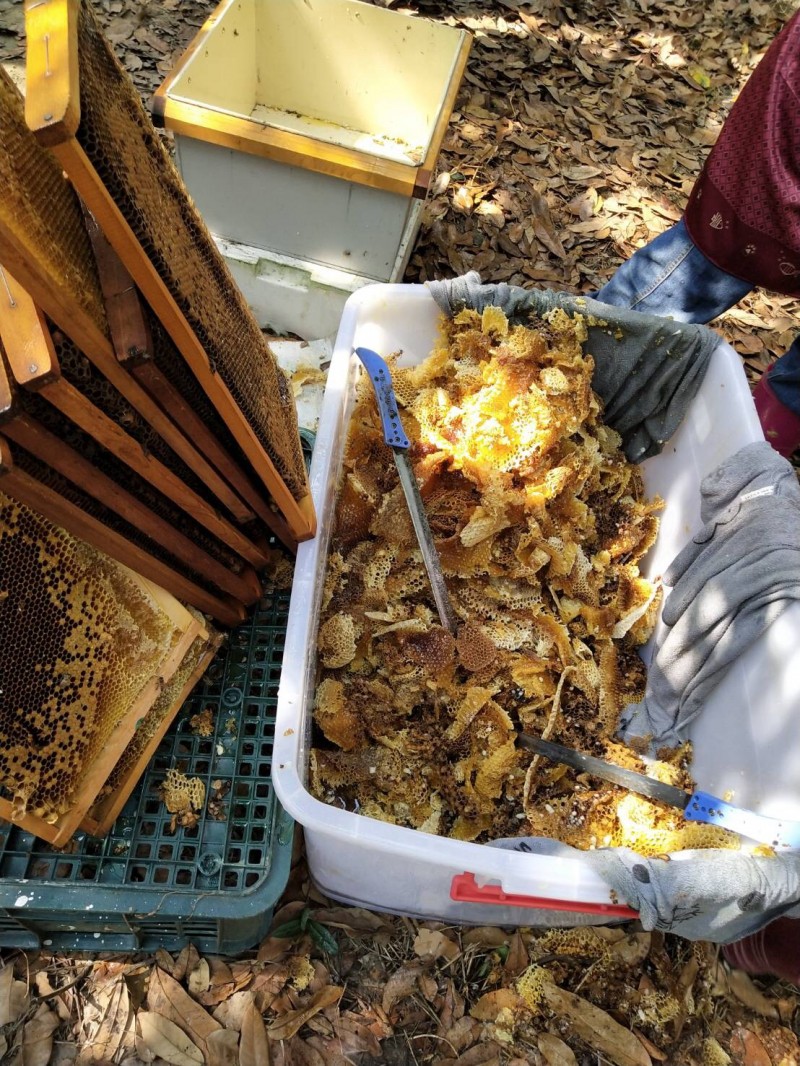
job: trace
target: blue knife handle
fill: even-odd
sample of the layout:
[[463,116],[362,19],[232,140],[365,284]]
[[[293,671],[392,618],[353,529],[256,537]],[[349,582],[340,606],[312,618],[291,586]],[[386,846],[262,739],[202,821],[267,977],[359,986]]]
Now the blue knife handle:
[[737,807],[707,793],[699,791],[693,793],[684,811],[684,817],[688,820],[717,825],[751,839],[775,848],[800,848],[800,822],[779,820]]
[[382,424],[385,443],[393,448],[406,450],[410,448],[411,442],[404,432],[399,413],[396,397],[393,389],[389,367],[381,356],[369,349],[361,347],[355,350],[371,380],[375,393]]

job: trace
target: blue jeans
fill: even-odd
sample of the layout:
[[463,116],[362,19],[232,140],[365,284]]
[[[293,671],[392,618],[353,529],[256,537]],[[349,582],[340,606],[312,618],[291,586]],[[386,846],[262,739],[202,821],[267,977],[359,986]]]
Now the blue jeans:
[[[640,249],[622,265],[595,296],[600,301],[656,315],[668,316],[680,321],[707,323],[737,303],[752,290],[753,286],[719,269],[694,245],[682,220]],[[768,372],[769,382],[780,402],[800,417],[800,336],[783,357],[777,360]]]

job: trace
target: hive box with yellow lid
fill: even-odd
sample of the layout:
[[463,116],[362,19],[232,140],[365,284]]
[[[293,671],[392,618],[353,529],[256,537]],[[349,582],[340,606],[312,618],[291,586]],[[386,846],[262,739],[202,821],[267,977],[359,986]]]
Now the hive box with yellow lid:
[[[312,879],[329,896],[370,907],[448,921],[517,925],[567,925],[605,922],[633,914],[590,867],[585,854],[554,842],[550,854],[527,854],[439,836],[377,820],[315,799],[308,789],[308,764],[317,673],[316,648],[324,580],[338,488],[359,366],[351,353],[354,346],[368,347],[385,355],[401,352],[399,366],[421,363],[435,346],[439,311],[424,285],[380,285],[363,289],[348,302],[336,342],[311,469],[312,494],[320,520],[318,537],[298,551],[280,689],[273,758],[273,782],[283,806],[303,827]],[[771,816],[800,819],[800,752],[790,743],[800,688],[792,653],[800,636],[800,607],[793,607],[735,664],[713,694],[690,734],[694,750],[692,774],[699,787],[720,796],[733,791],[733,802]],[[678,431],[659,454],[641,465],[646,494],[665,499],[657,542],[640,567],[649,579],[660,575],[701,524],[699,484],[704,476],[744,445],[763,437],[739,356],[721,339],[700,389]],[[652,641],[642,651],[646,661],[652,653]],[[653,640],[657,640],[664,624],[659,620]]]
[[154,120],[175,133],[176,159],[188,189],[213,234],[217,237],[234,274],[262,324],[310,337],[334,333],[344,302],[354,288],[369,281],[400,280],[421,221],[421,212],[467,60],[470,38],[465,31],[351,0],[223,0],[157,93],[153,105]]

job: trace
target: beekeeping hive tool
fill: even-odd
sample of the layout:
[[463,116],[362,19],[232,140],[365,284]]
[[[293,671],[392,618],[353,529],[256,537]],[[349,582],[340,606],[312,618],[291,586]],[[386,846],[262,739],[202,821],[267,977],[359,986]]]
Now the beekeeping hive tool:
[[522,746],[548,758],[615,784],[649,798],[680,809],[687,820],[716,825],[777,849],[800,848],[800,823],[772,818],[738,807],[708,793],[697,790],[692,793],[570,748],[520,732],[519,741]]
[[355,353],[361,361],[373,385],[381,419],[385,442],[392,450],[405,497],[442,626],[455,637],[458,627],[458,621],[450,601],[438,553],[434,541],[415,474],[408,453],[411,443],[403,428],[388,366],[381,356],[367,348],[360,347],[355,349]]

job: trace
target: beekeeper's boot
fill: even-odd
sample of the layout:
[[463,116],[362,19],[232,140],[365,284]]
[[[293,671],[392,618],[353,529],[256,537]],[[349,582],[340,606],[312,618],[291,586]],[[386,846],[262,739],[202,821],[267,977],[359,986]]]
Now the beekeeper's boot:
[[800,445],[800,417],[783,404],[776,395],[765,372],[761,378],[753,394],[757,412],[767,441],[784,457],[789,458]]

